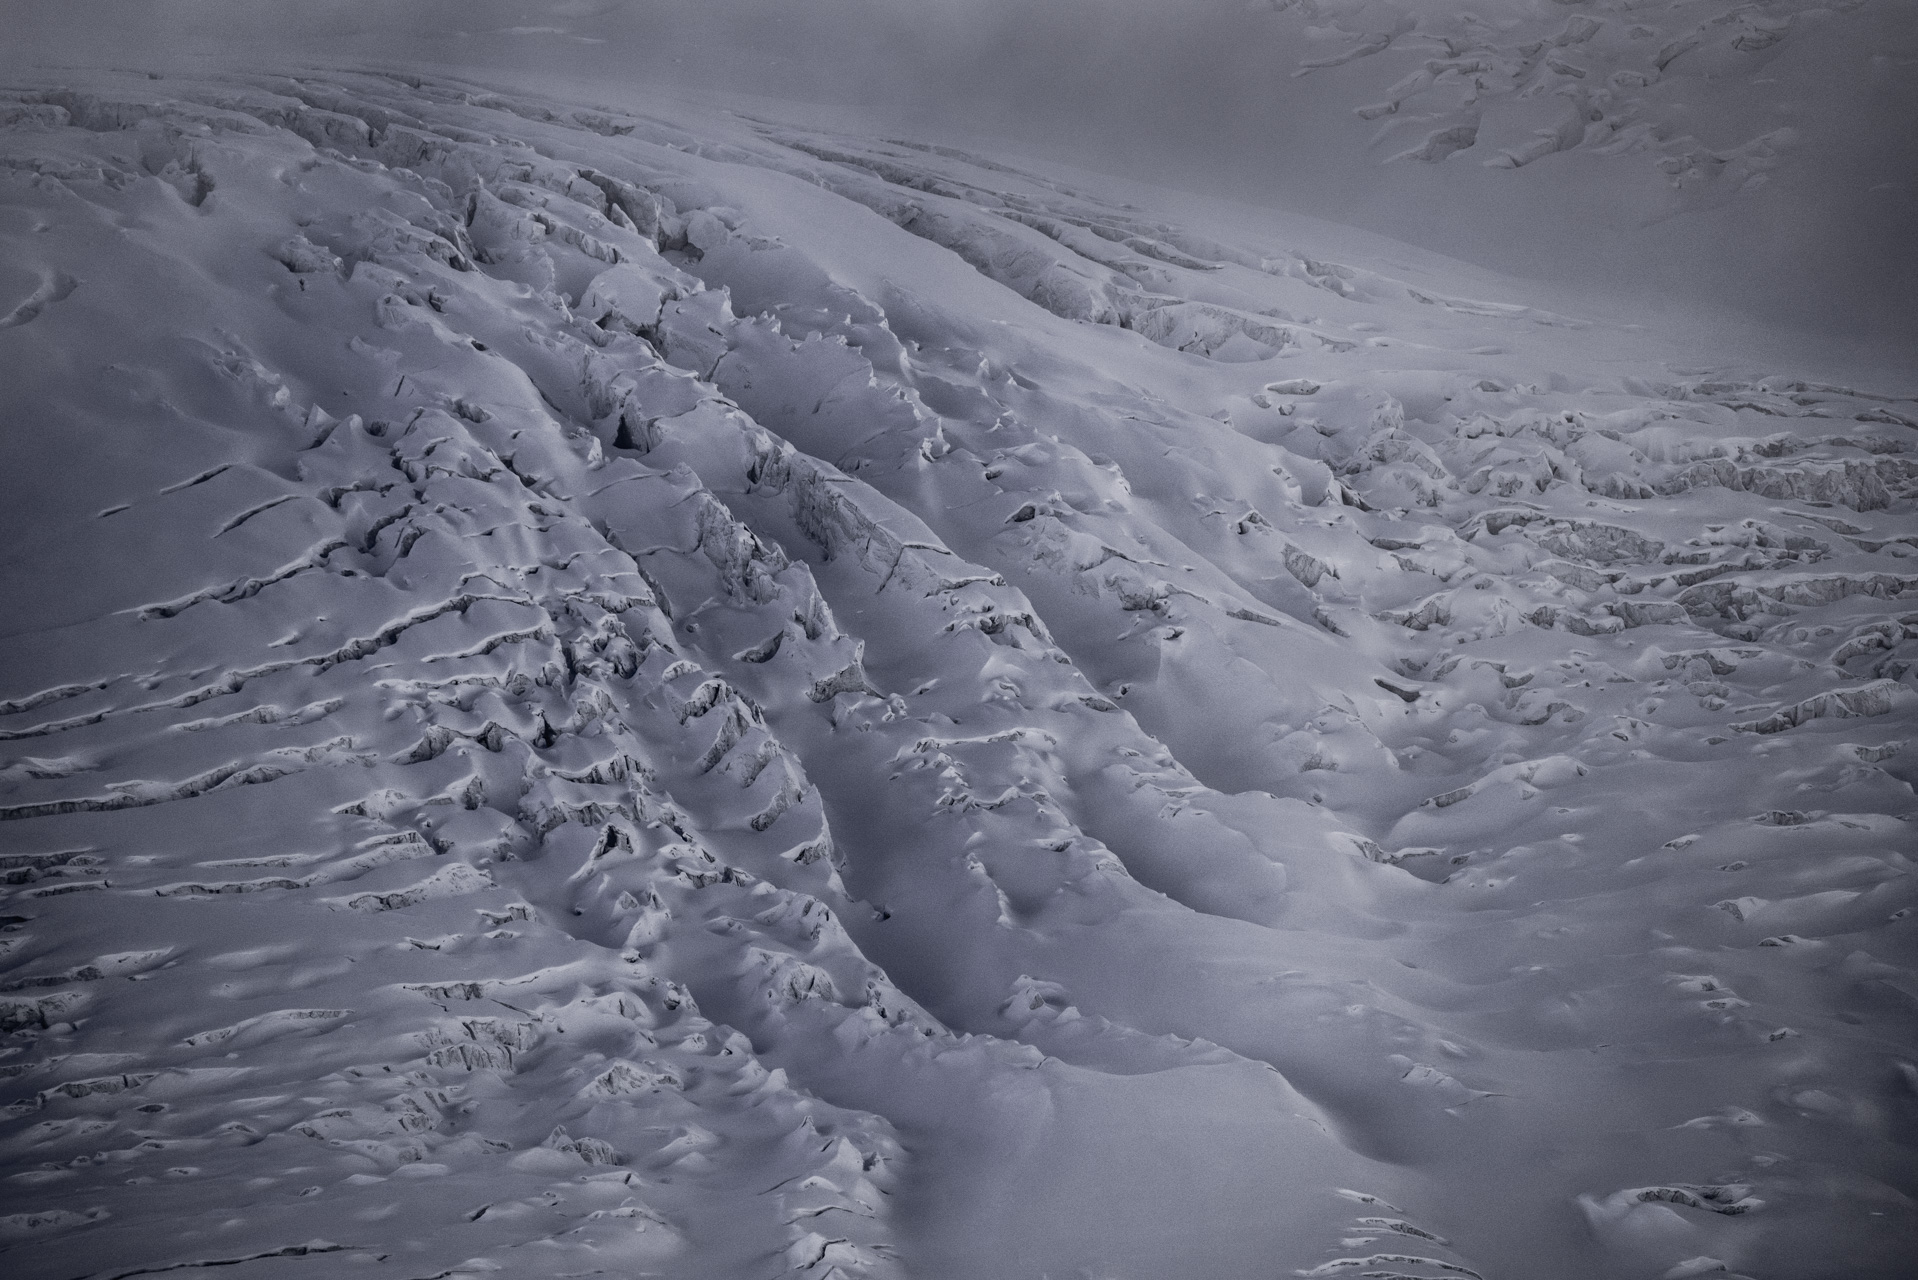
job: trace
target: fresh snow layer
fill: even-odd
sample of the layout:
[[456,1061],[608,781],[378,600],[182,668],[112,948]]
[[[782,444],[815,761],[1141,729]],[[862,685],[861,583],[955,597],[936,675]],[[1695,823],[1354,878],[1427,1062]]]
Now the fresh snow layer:
[[440,80],[340,73],[188,79],[102,74],[16,82],[0,98],[0,322],[5,630],[0,642],[1,1266],[23,1280],[207,1269],[229,1276],[1119,1277],[1865,1277],[1903,1274],[1918,1226],[1918,967],[1912,865],[1918,664],[1918,409],[1905,368],[1867,386],[1689,356],[1676,341],[1440,259],[1235,211],[1183,220],[977,155],[708,112],[641,115]]

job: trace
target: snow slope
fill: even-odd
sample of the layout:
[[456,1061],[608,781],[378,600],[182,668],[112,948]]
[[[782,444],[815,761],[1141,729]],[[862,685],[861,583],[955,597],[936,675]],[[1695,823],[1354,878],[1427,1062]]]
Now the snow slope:
[[15,77],[0,104],[0,331],[5,619],[0,646],[2,1248],[14,1276],[122,1276],[221,1265],[223,1275],[1091,1276],[1894,1276],[1911,1251],[1918,1093],[1911,865],[1918,635],[1918,404],[1908,367],[1861,386],[1679,350],[1670,336],[1375,238],[1223,208],[1175,222],[1120,196],[967,153],[689,108],[642,113],[416,76]]
[[12,60],[155,68],[311,64],[457,68],[492,81],[626,101],[634,84],[671,86],[729,107],[748,93],[856,109],[852,132],[905,136],[1101,169],[1319,215],[1523,275],[1611,291],[1632,306],[1730,305],[1812,338],[1900,355],[1918,344],[1910,301],[1918,285],[1918,0],[1037,0],[304,0],[0,0],[0,65]]

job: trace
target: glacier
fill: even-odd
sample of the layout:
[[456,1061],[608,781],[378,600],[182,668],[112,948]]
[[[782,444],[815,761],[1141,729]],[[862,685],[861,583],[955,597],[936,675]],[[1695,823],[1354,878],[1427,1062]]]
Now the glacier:
[[[1918,371],[1906,361],[1835,375],[1351,228],[952,146],[666,95],[599,102],[465,75],[304,67],[264,71],[17,70],[0,89],[0,385],[4,622],[0,627],[0,1259],[21,1280],[205,1270],[247,1276],[1148,1277],[1895,1276],[1918,1238],[1918,951],[1910,824],[1918,813]],[[1610,139],[1581,131],[1495,153],[1516,167]],[[1458,80],[1442,67],[1378,110],[1395,117]]]

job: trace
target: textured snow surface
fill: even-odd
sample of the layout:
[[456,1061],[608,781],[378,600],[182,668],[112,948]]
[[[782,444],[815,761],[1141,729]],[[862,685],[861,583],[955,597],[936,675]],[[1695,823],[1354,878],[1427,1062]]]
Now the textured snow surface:
[[1799,141],[1799,130],[1748,120],[1732,145],[1714,147],[1683,131],[1688,99],[1762,75],[1768,60],[1757,58],[1806,30],[1862,8],[1867,0],[1708,0],[1599,3],[1590,10],[1568,11],[1565,4],[1485,7],[1454,0],[1412,3],[1396,0],[1262,0],[1275,13],[1295,12],[1305,21],[1304,34],[1326,51],[1297,61],[1292,74],[1302,76],[1378,56],[1399,45],[1429,55],[1374,102],[1354,108],[1359,118],[1382,123],[1374,145],[1415,142],[1392,158],[1436,161],[1462,151],[1483,151],[1486,166],[1518,168],[1557,152],[1586,148],[1602,153],[1650,152],[1683,193],[1714,182],[1734,188],[1764,181],[1779,152]]
[[[1911,819],[1918,809],[1918,414],[1906,369],[1854,388],[1788,369],[1693,365],[1675,342],[1434,257],[1225,211],[1203,226],[970,154],[690,111],[672,120],[437,81],[348,75],[17,81],[0,96],[0,599],[0,1260],[20,1280],[207,1269],[229,1276],[1122,1277],[1852,1277],[1901,1275],[1917,1228],[1918,1024]],[[1735,41],[1799,7],[1700,8]]]

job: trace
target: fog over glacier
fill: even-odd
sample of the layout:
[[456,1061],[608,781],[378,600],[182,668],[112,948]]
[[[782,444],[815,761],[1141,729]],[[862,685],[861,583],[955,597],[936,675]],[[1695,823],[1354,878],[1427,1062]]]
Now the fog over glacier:
[[[501,0],[325,0],[300,6],[231,0],[10,0],[1,6],[25,49],[51,45],[238,64],[289,48],[299,56],[473,68],[576,85],[672,84],[703,93],[746,93],[859,107],[872,127],[903,126],[931,136],[988,136],[1054,160],[1350,222],[1532,277],[1566,280],[1679,311],[1700,300],[1888,351],[1918,342],[1910,299],[1918,289],[1918,84],[1911,38],[1918,18],[1905,0],[1772,0],[1768,3],[1561,4],[1554,0],[929,0],[606,0],[532,4]],[[1441,121],[1482,126],[1477,151],[1452,166],[1378,164],[1418,144],[1476,75],[1484,102]],[[1577,47],[1582,75],[1548,86],[1509,75],[1522,47],[1564,35],[1574,14],[1602,24]],[[1532,174],[1478,174],[1503,149],[1523,150],[1543,131],[1565,136],[1596,111],[1605,133]],[[1686,161],[1736,152],[1763,138],[1756,155],[1733,158],[1734,173],[1689,176],[1679,192],[1654,165],[1610,161],[1601,153],[1649,149]],[[1354,112],[1396,101],[1391,90],[1439,53],[1463,67],[1436,90],[1413,95],[1388,119]],[[1766,189],[1726,199],[1756,174]]]
[[1913,0],[480,0],[0,0],[0,1272],[33,1280],[152,1275],[1014,1280],[1892,1278],[1918,1253],[1918,919],[1918,3]]

